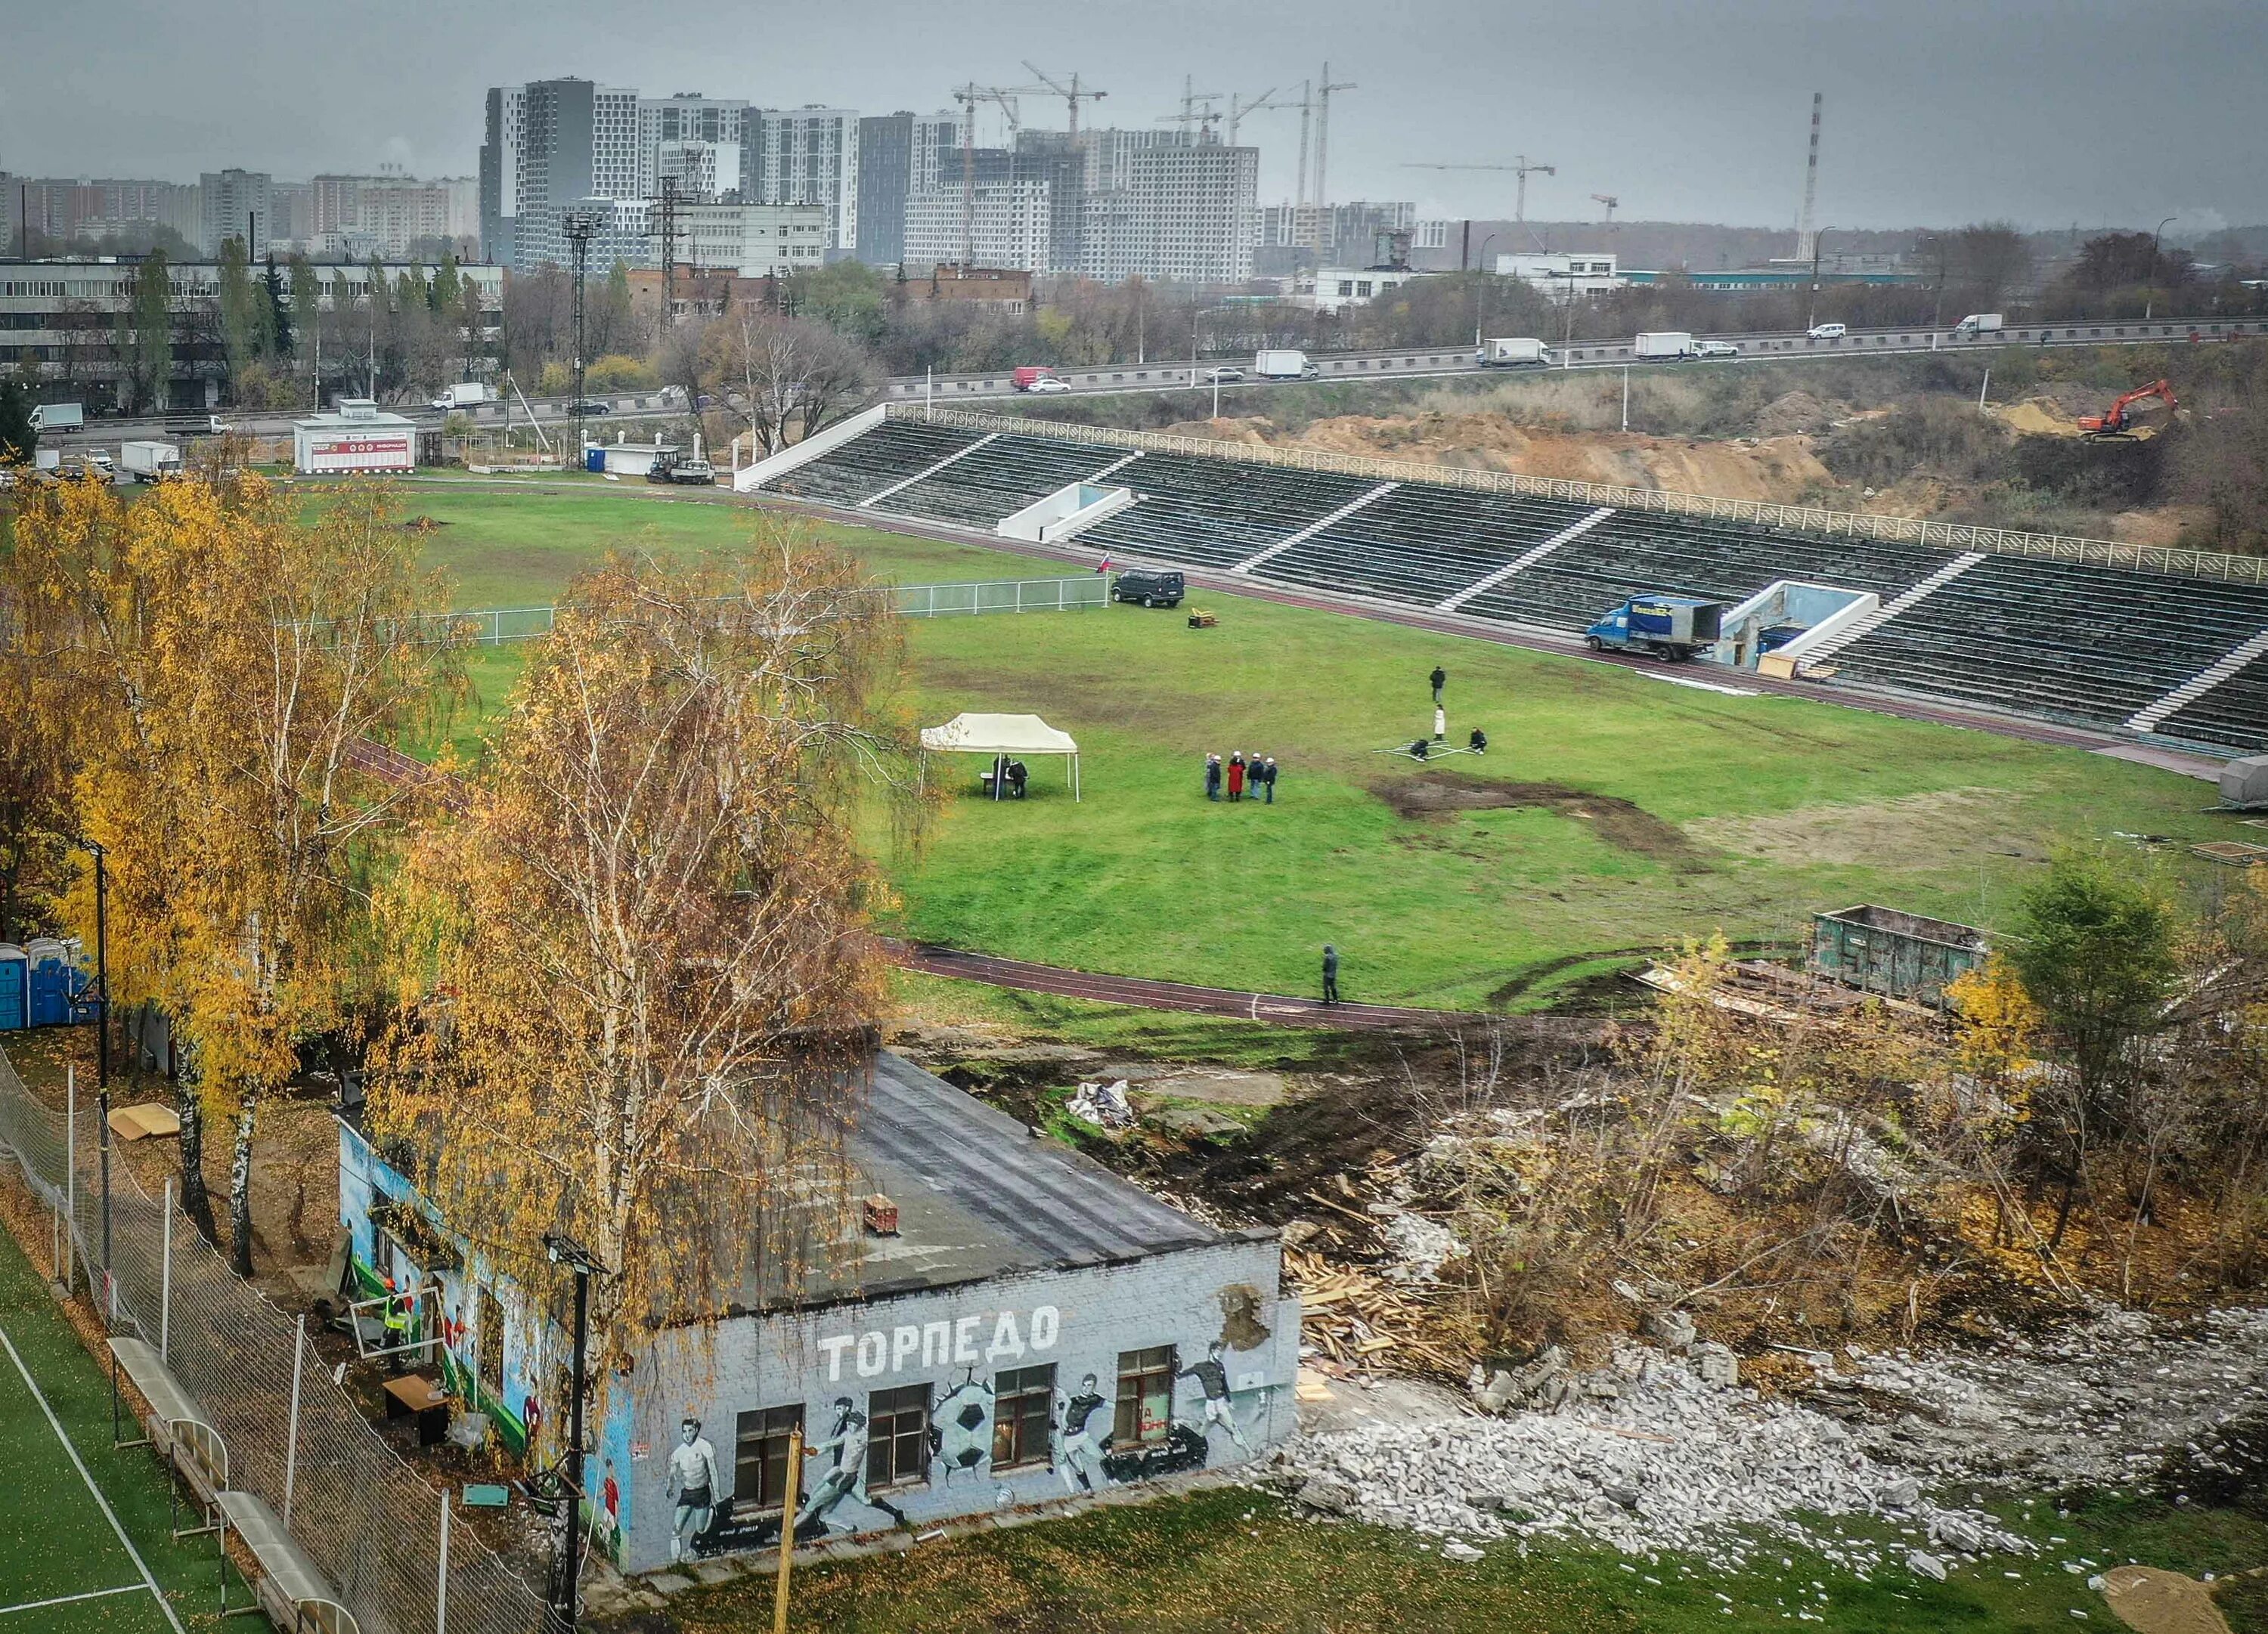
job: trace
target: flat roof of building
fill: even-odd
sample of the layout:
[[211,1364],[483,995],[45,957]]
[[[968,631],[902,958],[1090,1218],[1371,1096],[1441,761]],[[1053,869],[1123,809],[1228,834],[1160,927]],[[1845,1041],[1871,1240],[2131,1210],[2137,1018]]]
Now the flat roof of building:
[[328,412],[295,418],[294,425],[313,430],[336,430],[357,427],[392,429],[414,426],[417,423],[409,417],[385,410],[370,410],[352,414]]
[[863,1236],[854,1284],[838,1289],[841,1295],[872,1297],[1026,1272],[1122,1262],[1227,1240],[1226,1234],[1151,1196],[1079,1152],[1032,1134],[1027,1125],[887,1049],[876,1053],[867,1107],[850,1141],[849,1155],[865,1189],[886,1192],[900,1209],[897,1237]]

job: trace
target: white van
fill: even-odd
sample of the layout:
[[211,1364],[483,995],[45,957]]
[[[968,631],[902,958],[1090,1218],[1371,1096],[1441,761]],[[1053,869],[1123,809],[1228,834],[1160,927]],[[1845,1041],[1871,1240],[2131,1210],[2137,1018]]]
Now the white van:
[[1844,338],[1847,335],[1847,326],[1840,322],[1830,322],[1814,326],[1808,330],[1808,338],[1815,340],[1830,340]]

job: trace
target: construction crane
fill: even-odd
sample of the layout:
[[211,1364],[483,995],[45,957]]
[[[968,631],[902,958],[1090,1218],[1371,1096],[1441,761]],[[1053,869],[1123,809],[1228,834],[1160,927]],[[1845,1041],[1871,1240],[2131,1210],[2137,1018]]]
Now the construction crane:
[[1590,195],[1593,201],[1599,202],[1604,207],[1604,221],[1610,228],[1613,219],[1613,213],[1619,204],[1619,196],[1604,194],[1594,193]]
[[1271,101],[1277,88],[1272,87],[1250,100],[1245,100],[1232,93],[1229,101],[1230,111],[1227,118],[1226,136],[1228,146],[1237,145],[1241,119],[1248,114],[1261,111],[1286,109],[1301,105],[1297,103]]
[[2120,395],[2107,412],[2098,416],[2081,416],[2076,423],[2081,436],[2092,439],[2124,438],[2132,440],[2139,435],[2130,423],[2129,409],[2138,403],[2154,398],[2163,402],[2169,415],[2179,407],[2174,392],[2168,379],[2161,379]]
[[1518,178],[1514,221],[1525,224],[1525,196],[1528,174],[1533,173],[1557,176],[1556,166],[1532,164],[1522,155],[1518,155],[1513,164],[1425,164],[1405,163],[1403,167],[1448,171],[1482,171],[1514,173]]
[[1056,93],[1056,87],[1048,85],[1004,87],[977,85],[972,83],[954,89],[952,94],[965,110],[961,122],[962,195],[961,203],[961,265],[966,268],[974,264],[973,246],[975,187],[974,131],[977,107],[989,101],[1001,107],[1009,126],[1011,146],[1020,128],[1020,95]]
[[1025,59],[1022,64],[1033,76],[1065,100],[1067,107],[1067,129],[1071,145],[1076,147],[1076,139],[1079,127],[1079,105],[1082,100],[1100,100],[1109,93],[1101,90],[1081,90],[1080,77],[1076,73],[1071,74],[1067,89],[1055,77]]
[[[1317,90],[1313,203],[1327,206],[1326,174],[1330,99],[1332,92],[1359,88],[1353,82],[1331,82],[1329,63],[1323,63],[1322,82]],[[1303,121],[1302,158],[1304,163],[1306,144]]]
[[1160,117],[1153,122],[1181,126],[1186,136],[1193,126],[1202,132],[1209,132],[1219,116],[1213,104],[1221,99],[1223,93],[1193,92],[1193,77],[1185,76],[1184,89],[1180,99],[1182,111],[1177,114]]

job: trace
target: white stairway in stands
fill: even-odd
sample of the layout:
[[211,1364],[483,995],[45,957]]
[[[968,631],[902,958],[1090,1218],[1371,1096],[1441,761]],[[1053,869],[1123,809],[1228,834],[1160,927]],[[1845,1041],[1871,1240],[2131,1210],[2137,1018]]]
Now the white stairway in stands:
[[1387,482],[1366,493],[1333,512],[1250,557],[1235,564],[1230,570],[1241,574],[1249,574],[1258,566],[1341,521],[1393,491],[1400,485],[1395,482]]
[[2154,732],[2163,721],[2227,681],[2252,661],[2268,653],[2268,629],[2262,629],[2203,671],[2131,716],[2124,724],[2137,732]]
[[959,460],[975,453],[998,438],[1000,433],[989,434],[948,455],[927,468],[892,484],[861,502],[861,508],[872,508],[897,492],[928,478]]
[[1613,507],[1602,507],[1537,545],[1512,562],[1437,603],[1435,610],[1455,611],[1473,599],[1499,585],[1592,529],[1614,514]]
[[1800,656],[1807,665],[1827,658],[1866,637],[1926,599],[1987,557],[1984,553],[1964,553],[1845,629],[1826,637],[1818,645],[1805,649]]

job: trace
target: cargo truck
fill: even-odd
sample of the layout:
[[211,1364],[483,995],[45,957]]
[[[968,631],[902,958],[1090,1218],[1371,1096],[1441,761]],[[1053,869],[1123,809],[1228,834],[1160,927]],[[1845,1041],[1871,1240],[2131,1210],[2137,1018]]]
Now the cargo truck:
[[1634,338],[1633,356],[1641,359],[1675,359],[1688,358],[1697,355],[1696,337],[1690,332],[1649,332],[1638,334]]
[[1549,346],[1539,339],[1525,337],[1487,338],[1482,344],[1476,360],[1484,366],[1549,366],[1553,358]]
[[181,453],[179,445],[158,440],[126,440],[121,444],[120,463],[122,469],[140,482],[151,482],[180,473],[182,467]]
[[1016,391],[1026,392],[1031,391],[1039,380],[1054,378],[1054,372],[1050,367],[1028,365],[1014,368],[1012,377],[1012,385]]
[[1723,603],[1714,600],[1654,593],[1644,593],[1629,599],[1589,627],[1585,635],[1586,644],[1594,651],[1615,650],[1645,651],[1670,663],[1690,659],[1714,644],[1720,633]]
[[1257,379],[1267,380],[1290,380],[1318,378],[1320,372],[1301,350],[1264,350],[1256,352],[1253,372]]
[[457,382],[446,386],[441,394],[431,401],[430,407],[436,411],[453,411],[495,401],[497,395],[491,387],[482,382]]
[[34,430],[48,432],[84,429],[85,416],[83,406],[77,403],[47,403],[35,406],[32,411],[32,420]]
[[1954,334],[1956,338],[1974,338],[1985,335],[2000,333],[2004,327],[2004,314],[1998,313],[1975,313],[1965,316],[1955,326]]

